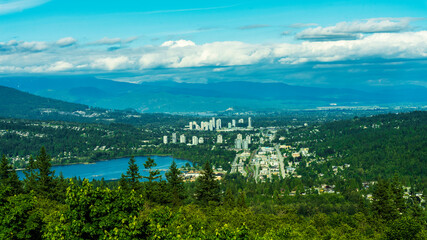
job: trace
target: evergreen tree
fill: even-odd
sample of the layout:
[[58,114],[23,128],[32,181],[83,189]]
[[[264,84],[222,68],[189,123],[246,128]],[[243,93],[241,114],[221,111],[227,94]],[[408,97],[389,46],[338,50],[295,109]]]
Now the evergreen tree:
[[33,158],[31,155],[25,171],[24,172],[25,177],[24,182],[24,190],[28,192],[35,191],[37,187],[37,176],[36,163]]
[[171,203],[175,206],[181,205],[183,200],[187,197],[186,196],[183,179],[181,175],[181,171],[178,168],[174,160],[168,171],[165,173],[168,184],[169,192],[171,200]]
[[55,180],[55,189],[53,193],[54,199],[62,203],[64,202],[66,195],[66,191],[68,187],[68,180],[64,178],[64,177],[61,171],[58,176]]
[[387,221],[394,219],[397,215],[398,212],[396,210],[393,199],[393,195],[391,191],[389,182],[385,180],[381,179],[380,179],[376,185],[374,189],[373,196],[372,209],[376,216],[381,218]]
[[204,165],[202,174],[197,180],[196,196],[196,200],[203,205],[209,205],[207,204],[212,203],[216,204],[220,202],[220,188],[219,183],[215,178],[213,171],[209,162],[208,160]]
[[10,168],[8,160],[7,160],[5,155],[2,155],[2,158],[0,164],[0,179],[1,183],[4,183],[9,177],[9,172]]
[[[153,158],[148,157],[146,162],[144,163],[144,167],[145,169],[149,169],[149,176],[142,178],[148,179],[148,181],[145,185],[145,197],[150,200],[154,202],[158,201],[160,196],[163,195],[163,190],[161,186],[163,186],[163,184],[158,184],[160,183],[153,181],[160,178],[160,171],[151,169],[157,166]],[[160,198],[161,199],[162,202],[164,198]]]
[[10,170],[9,181],[9,185],[11,186],[12,190],[12,194],[14,194],[14,195],[22,192],[23,191],[22,186],[22,182],[20,181],[18,176],[15,170],[12,168],[11,172]]
[[149,169],[149,175],[148,177],[144,177],[142,178],[148,179],[149,182],[153,182],[152,181],[160,178],[160,171],[158,170],[153,170],[151,169],[157,166],[153,158],[148,157],[146,162],[144,163],[144,167],[145,169]]
[[413,218],[407,216],[403,216],[405,217],[394,219],[395,220],[389,222],[389,226],[387,230],[386,231],[386,239],[401,240],[408,240],[406,239],[417,240],[426,239],[425,236],[421,236],[420,233],[421,233],[423,228],[422,223]]
[[230,188],[227,188],[226,192],[225,193],[224,200],[223,205],[224,203],[224,206],[228,207],[233,208],[235,204],[235,200],[232,192]]
[[127,180],[125,173],[124,175],[122,172],[121,177],[119,180],[119,184],[120,188],[127,191],[128,190],[129,190],[128,178]]
[[280,200],[280,196],[278,191],[276,190],[274,190],[273,195],[273,199],[276,203],[277,202]]
[[140,179],[142,178],[139,172],[139,168],[137,164],[136,163],[134,156],[132,156],[129,161],[128,164],[128,169],[125,176],[123,173],[119,183],[122,188],[127,189],[127,188],[132,189],[137,191],[140,190],[141,186]]
[[[410,197],[408,198],[407,203],[407,213],[411,216],[417,219],[423,217],[423,215],[427,214],[427,212],[423,212],[423,208],[421,206],[421,199],[416,196],[415,193],[412,193]],[[423,218],[427,219],[427,215]]]
[[395,174],[392,180],[391,185],[391,190],[394,206],[399,213],[403,213],[406,210],[405,201],[403,197],[404,195],[404,191],[402,186],[400,182],[397,174]]
[[244,191],[241,191],[237,200],[237,206],[242,208],[246,208],[247,207],[246,202],[246,195]]
[[138,184],[141,178],[141,176],[139,172],[139,168],[137,164],[136,163],[134,156],[133,155],[130,159],[128,164],[129,164],[127,172],[127,175],[129,178],[131,185],[134,185]]
[[21,182],[20,182],[16,172],[12,166],[10,164],[7,158],[3,155],[1,160],[0,163],[0,185],[7,189],[7,193],[10,195],[13,195],[21,192],[22,187]]
[[54,191],[56,186],[54,179],[54,171],[51,171],[51,160],[50,156],[46,153],[45,147],[41,147],[40,153],[37,157],[37,161],[36,164],[38,172],[37,175],[37,186],[36,191],[40,194],[47,196],[50,196]]

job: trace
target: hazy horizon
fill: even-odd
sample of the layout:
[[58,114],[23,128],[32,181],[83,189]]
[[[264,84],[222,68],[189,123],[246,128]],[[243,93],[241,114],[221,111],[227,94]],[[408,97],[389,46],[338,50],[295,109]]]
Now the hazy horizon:
[[402,2],[398,1],[308,1],[301,2],[263,1],[215,1],[215,3],[188,1],[175,2],[169,1],[146,3],[131,1],[110,2],[90,1],[9,0],[0,2],[0,77],[31,76],[90,76],[134,83],[158,81],[170,81],[196,83],[233,81],[276,82],[302,86],[330,87],[360,89],[371,87],[413,85],[426,87],[427,27],[425,16],[427,5],[425,1]]

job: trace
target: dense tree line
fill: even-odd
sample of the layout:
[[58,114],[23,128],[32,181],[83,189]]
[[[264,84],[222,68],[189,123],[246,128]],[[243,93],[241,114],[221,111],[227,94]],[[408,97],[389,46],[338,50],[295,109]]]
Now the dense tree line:
[[293,197],[276,193],[287,184],[277,179],[272,182],[257,185],[252,182],[247,182],[238,174],[228,175],[220,181],[216,180],[208,160],[204,165],[202,175],[195,183],[185,183],[174,163],[166,174],[166,180],[158,180],[159,172],[154,169],[156,163],[150,157],[143,166],[151,172],[143,182],[134,158],[130,159],[127,171],[118,182],[105,182],[71,179],[63,179],[50,170],[50,158],[43,147],[33,162],[27,167],[25,181],[19,181],[7,158],[3,157],[0,163],[0,239],[288,239],[423,239],[427,238],[426,211],[416,199],[404,199],[399,178],[383,179],[375,186],[372,202],[359,198],[353,199],[337,194],[310,194],[305,196],[299,195]]
[[[174,157],[189,160],[201,166],[208,160],[216,166],[221,166],[226,169],[229,169],[229,162],[234,159],[234,152],[225,150],[221,148],[212,149],[213,143],[207,143],[203,145],[193,146],[189,146],[182,144],[172,144],[156,146],[151,144],[160,144],[161,138],[166,130],[161,130],[157,128],[140,128],[126,124],[113,123],[108,125],[100,124],[33,121],[28,120],[6,119],[0,119],[0,138],[0,152],[10,156],[24,156],[35,155],[42,146],[46,146],[46,150],[53,155],[53,164],[66,164],[82,162],[88,162],[129,156],[133,155],[138,156],[156,154],[172,155]],[[25,161],[15,162],[15,167],[25,167]],[[105,149],[101,148],[105,145]]]
[[[334,166],[350,164],[351,168],[340,173],[345,179],[354,179],[360,184],[364,181],[376,180],[380,177],[385,178],[391,178],[398,172],[405,185],[414,187],[418,191],[425,191],[427,187],[427,148],[427,112],[416,112],[409,113],[387,114],[360,118],[356,117],[350,120],[329,122],[321,125],[304,127],[287,132],[282,130],[279,134],[288,138],[283,143],[289,143],[297,147],[307,147],[318,156],[328,160],[325,164],[314,165],[308,169],[299,169],[305,172],[305,178],[312,172],[319,172],[326,173]],[[328,177],[334,178],[333,174]]]
[[[6,129],[0,139],[0,151],[10,156],[24,156],[36,154],[38,150],[42,146],[46,146],[48,152],[53,153],[57,160],[53,163],[60,164],[98,160],[131,155],[137,152],[137,150],[143,142],[141,141],[157,137],[158,134],[148,131],[144,131],[130,125],[120,124],[100,125],[102,124],[82,124],[62,122],[47,122],[20,120],[2,120],[0,123],[0,129]],[[96,149],[104,146],[108,150]]]
[[231,168],[230,162],[232,162],[234,158],[236,153],[233,151],[226,150],[221,148],[216,148],[212,149],[212,145],[205,144],[201,145],[193,146],[189,146],[181,144],[169,144],[167,145],[161,145],[157,147],[150,147],[144,148],[145,154],[158,155],[167,154],[179,159],[183,159],[191,161],[198,166],[202,166],[207,161],[211,162],[216,167],[221,167],[225,170],[230,170]]

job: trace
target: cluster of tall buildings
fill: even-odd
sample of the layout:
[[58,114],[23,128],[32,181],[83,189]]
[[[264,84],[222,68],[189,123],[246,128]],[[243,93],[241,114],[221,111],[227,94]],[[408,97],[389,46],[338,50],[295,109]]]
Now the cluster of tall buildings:
[[[202,121],[199,126],[199,124],[195,121],[193,121],[189,122],[188,129],[191,130],[195,130],[210,131],[222,129],[222,123],[221,119],[215,119],[215,117],[214,117],[208,121]],[[227,128],[232,129],[230,128],[236,127],[236,120],[232,118],[232,121],[227,124]],[[252,121],[250,116],[248,119],[248,124],[247,128],[252,128]],[[237,123],[242,124],[244,123],[244,119],[239,119]]]
[[[176,133],[172,133],[172,135],[170,143],[176,144],[177,143],[178,143],[177,135]],[[182,135],[180,135],[179,139],[179,143],[184,143],[185,145],[186,141],[186,137],[183,133]],[[168,138],[169,137],[165,135],[164,137],[163,135],[163,142],[164,144],[168,144],[169,143]]]
[[204,142],[204,138],[202,137],[193,136],[192,139],[192,144],[194,145],[203,144]]
[[195,121],[189,122],[189,130],[206,130],[204,131],[210,130],[208,131],[218,130],[222,128],[222,126],[221,119],[215,119],[215,117],[214,117],[208,121],[202,121],[199,126],[198,123]]
[[[168,139],[168,136],[163,136],[163,144],[167,144],[170,143],[174,144],[178,143],[177,139],[177,135],[176,133],[172,133],[172,137],[170,142]],[[206,140],[202,137],[192,136],[191,141],[190,143],[193,145],[203,144],[205,141]],[[187,140],[185,135],[183,134],[181,134],[179,138],[179,143],[183,144],[187,144]],[[218,136],[217,134],[217,138],[216,142],[219,144],[222,144],[223,142],[223,137],[220,133]]]
[[236,139],[235,142],[235,148],[238,149],[242,149],[246,150],[249,149],[249,145],[251,144],[251,136],[249,135],[246,136],[244,140],[242,134],[238,134]]
[[[178,143],[177,135],[176,133],[172,133],[172,137],[170,142],[168,139],[168,136],[163,136],[163,144],[167,144],[170,143],[174,144]],[[202,137],[192,136],[191,140],[191,144],[194,145],[203,144],[204,142],[204,138]],[[187,144],[187,140],[185,135],[183,134],[182,133],[179,137],[179,143],[182,144]],[[222,137],[223,136],[219,135],[221,139],[221,144],[222,142]],[[219,140],[218,141],[219,143]]]

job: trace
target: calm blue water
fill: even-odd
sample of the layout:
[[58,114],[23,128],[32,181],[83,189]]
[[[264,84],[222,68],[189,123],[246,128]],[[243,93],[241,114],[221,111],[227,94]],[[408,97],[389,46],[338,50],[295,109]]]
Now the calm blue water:
[[[55,175],[58,176],[61,171],[65,178],[69,178],[76,177],[86,178],[90,180],[95,179],[99,180],[103,178],[106,180],[110,180],[119,179],[122,173],[126,174],[129,158],[121,158],[119,159],[114,159],[105,161],[101,161],[91,164],[80,164],[61,166],[53,166],[51,169],[55,171]],[[155,161],[157,165],[154,169],[168,169],[172,163],[173,159],[175,161],[178,167],[184,166],[187,162],[191,164],[191,162],[185,160],[177,159],[167,156],[151,156]],[[142,176],[148,176],[149,172],[145,170],[143,164],[147,159],[147,157],[135,157],[136,162],[139,167],[139,171]],[[18,175],[22,180],[25,176],[22,171],[18,171]],[[161,171],[162,179],[165,179],[165,171]]]

